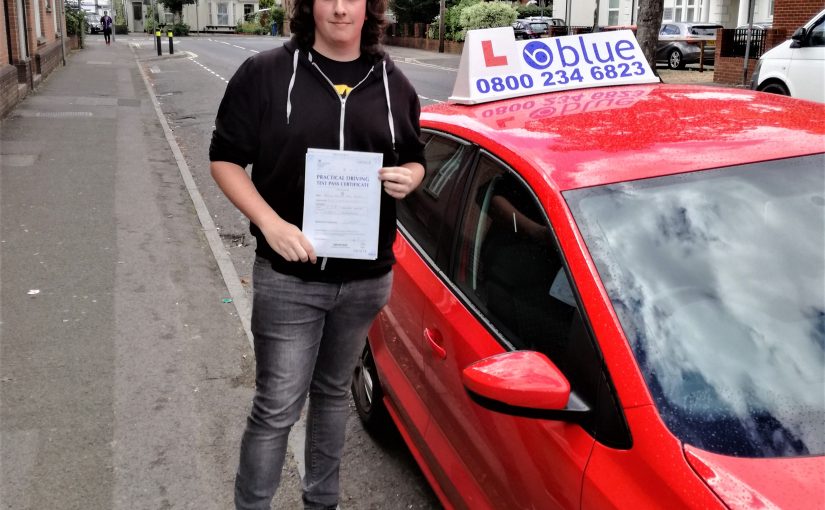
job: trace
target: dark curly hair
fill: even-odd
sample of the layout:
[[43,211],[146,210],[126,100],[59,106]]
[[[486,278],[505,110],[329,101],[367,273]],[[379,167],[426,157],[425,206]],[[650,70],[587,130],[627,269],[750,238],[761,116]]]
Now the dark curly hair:
[[[362,53],[375,57],[383,55],[383,50],[381,44],[385,22],[384,14],[387,7],[387,0],[367,0],[366,9],[366,19],[362,28],[360,47]],[[313,14],[313,0],[295,0],[289,27],[299,45],[302,49],[307,50],[313,46],[315,34],[315,24]]]

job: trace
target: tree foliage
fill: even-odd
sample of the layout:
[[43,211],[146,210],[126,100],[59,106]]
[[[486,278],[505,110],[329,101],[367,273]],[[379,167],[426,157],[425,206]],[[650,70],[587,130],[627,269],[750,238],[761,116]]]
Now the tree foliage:
[[86,30],[86,14],[81,7],[79,1],[74,1],[66,0],[65,2],[66,30],[67,34],[77,36],[81,39],[81,46],[83,36]]
[[390,7],[395,15],[398,23],[428,23],[439,13],[440,7],[439,0],[390,0]]
[[184,5],[190,4],[194,4],[196,0],[157,0],[162,4],[166,10],[171,11],[176,17],[176,19],[180,19],[182,11]]

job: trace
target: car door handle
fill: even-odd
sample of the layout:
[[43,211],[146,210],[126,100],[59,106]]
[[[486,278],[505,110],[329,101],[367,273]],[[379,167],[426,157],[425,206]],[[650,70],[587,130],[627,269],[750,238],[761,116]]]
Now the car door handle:
[[445,349],[440,345],[441,339],[440,333],[436,329],[435,331],[425,327],[424,335],[430,347],[439,359],[446,359],[447,354]]

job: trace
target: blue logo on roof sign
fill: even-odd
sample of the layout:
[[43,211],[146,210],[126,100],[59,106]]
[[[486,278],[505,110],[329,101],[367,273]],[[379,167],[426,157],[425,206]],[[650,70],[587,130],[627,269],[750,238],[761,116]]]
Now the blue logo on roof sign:
[[492,29],[468,31],[458,75],[451,100],[471,104],[552,91],[625,84],[656,83],[660,80],[652,73],[631,31],[606,32],[528,41],[516,41],[510,26]]
[[525,62],[533,68],[543,70],[553,64],[553,54],[547,45],[540,41],[530,41],[524,48],[522,53]]

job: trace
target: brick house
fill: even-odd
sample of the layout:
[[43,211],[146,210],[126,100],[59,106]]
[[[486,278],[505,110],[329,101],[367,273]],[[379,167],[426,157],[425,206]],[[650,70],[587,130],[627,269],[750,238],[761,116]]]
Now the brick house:
[[[772,18],[767,19],[772,22],[772,28],[766,31],[764,50],[765,51],[789,39],[796,29],[803,25],[825,7],[825,2],[821,0],[774,0]],[[722,35],[720,30],[717,36],[715,63],[714,82],[726,84],[743,84],[744,66],[744,57],[722,57],[723,48]],[[749,58],[747,78],[750,79],[758,58]]]
[[63,48],[61,33],[64,22],[61,18],[63,11],[62,0],[2,0],[3,8],[0,12],[0,118],[4,117],[11,109],[62,62]]

